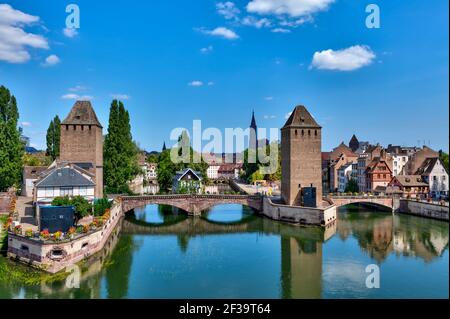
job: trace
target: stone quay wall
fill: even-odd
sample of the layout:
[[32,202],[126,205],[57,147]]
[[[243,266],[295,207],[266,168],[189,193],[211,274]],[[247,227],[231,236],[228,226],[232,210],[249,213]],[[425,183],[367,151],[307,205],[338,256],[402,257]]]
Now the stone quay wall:
[[449,222],[449,206],[446,206],[418,201],[404,199],[400,199],[400,206],[398,210],[399,213],[403,213],[417,216],[429,218],[446,221]]
[[121,219],[122,215],[121,203],[115,202],[111,210],[110,219],[99,229],[72,240],[68,240],[59,242],[53,242],[36,240],[16,235],[10,231],[8,238],[8,257],[36,268],[52,273],[56,273],[93,255],[102,250]]
[[263,209],[261,213],[263,215],[274,220],[305,225],[327,226],[328,225],[335,222],[337,218],[337,211],[335,205],[331,205],[325,208],[312,208],[296,206],[291,206],[273,203],[270,198],[264,196],[263,203]]

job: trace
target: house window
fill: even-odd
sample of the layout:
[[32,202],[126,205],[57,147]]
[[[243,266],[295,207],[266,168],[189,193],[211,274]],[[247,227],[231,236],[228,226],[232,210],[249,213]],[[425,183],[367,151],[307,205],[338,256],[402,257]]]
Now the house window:
[[79,187],[79,195],[82,196],[86,196],[87,194],[87,187]]
[[73,188],[71,187],[63,187],[60,189],[60,193],[62,197],[67,196],[73,196]]
[[48,197],[53,197],[54,195],[54,189],[52,188],[45,188],[45,196]]

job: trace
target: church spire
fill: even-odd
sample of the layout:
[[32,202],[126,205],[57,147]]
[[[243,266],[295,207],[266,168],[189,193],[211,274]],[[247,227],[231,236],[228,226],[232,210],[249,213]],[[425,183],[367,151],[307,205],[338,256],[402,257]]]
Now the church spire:
[[250,128],[252,128],[256,130],[257,128],[257,126],[255,118],[255,113],[253,109],[252,114],[252,118],[250,126]]
[[166,144],[164,140],[162,151],[164,151],[162,152],[166,151],[167,147],[166,149]]

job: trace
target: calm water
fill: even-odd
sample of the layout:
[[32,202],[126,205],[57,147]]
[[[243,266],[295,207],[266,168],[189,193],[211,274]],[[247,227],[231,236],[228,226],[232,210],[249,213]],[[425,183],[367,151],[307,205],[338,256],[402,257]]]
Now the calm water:
[[[80,289],[68,289],[61,283],[28,286],[0,279],[0,298],[449,298],[449,263],[448,250],[449,232],[448,223],[402,215],[398,216],[379,212],[372,212],[356,207],[340,211],[337,225],[324,230],[317,228],[302,228],[272,221],[253,215],[251,210],[238,205],[217,206],[201,218],[190,218],[167,207],[160,207],[151,205],[130,214],[122,222],[120,235],[113,238],[104,252],[91,260],[91,264],[83,274]],[[365,283],[367,274],[364,269],[370,264],[376,264],[380,267],[381,285],[380,289],[367,289]],[[0,264],[7,262],[2,258]]]

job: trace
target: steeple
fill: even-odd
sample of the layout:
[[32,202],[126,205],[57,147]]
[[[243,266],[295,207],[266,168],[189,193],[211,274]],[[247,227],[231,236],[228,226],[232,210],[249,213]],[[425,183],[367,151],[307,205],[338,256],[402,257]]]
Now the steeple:
[[167,147],[166,149],[166,144],[164,140],[162,151],[164,151],[162,152],[166,151]]
[[252,118],[251,122],[250,127],[251,128],[255,129],[256,132],[257,126],[255,118],[255,113],[253,109],[252,114]]
[[353,135],[349,143],[349,146],[354,153],[359,147],[359,142],[356,136],[357,135]]

